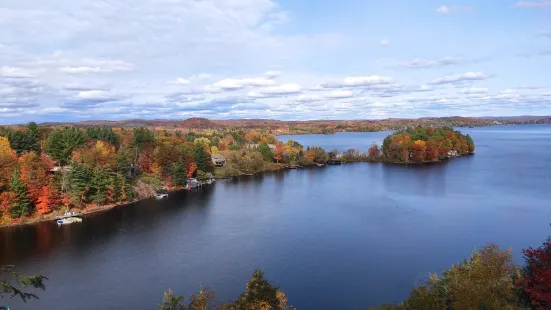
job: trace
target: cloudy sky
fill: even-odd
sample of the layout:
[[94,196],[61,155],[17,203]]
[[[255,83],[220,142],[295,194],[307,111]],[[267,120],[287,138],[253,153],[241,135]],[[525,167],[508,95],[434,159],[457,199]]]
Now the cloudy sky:
[[64,0],[0,0],[0,124],[30,121],[50,121],[145,118],[150,119],[204,117],[215,119],[240,118],[306,119],[377,119],[390,117],[547,115],[551,114],[551,0],[457,0],[453,1],[411,0],[104,0],[86,1]]

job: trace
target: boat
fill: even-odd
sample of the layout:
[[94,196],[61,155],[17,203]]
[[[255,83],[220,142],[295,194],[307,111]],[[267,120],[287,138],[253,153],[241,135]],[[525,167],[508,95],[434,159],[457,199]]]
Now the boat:
[[243,173],[243,175],[248,176],[253,176],[253,174],[251,173]]
[[157,199],[162,199],[168,197],[168,194],[166,193],[156,193],[155,196]]
[[80,222],[82,222],[82,219],[78,217],[65,217],[67,218],[57,219],[56,221],[58,225],[65,225]]
[[298,168],[294,165],[290,165],[289,169],[295,169]]
[[319,167],[323,167],[326,165],[322,163],[317,163],[315,164]]

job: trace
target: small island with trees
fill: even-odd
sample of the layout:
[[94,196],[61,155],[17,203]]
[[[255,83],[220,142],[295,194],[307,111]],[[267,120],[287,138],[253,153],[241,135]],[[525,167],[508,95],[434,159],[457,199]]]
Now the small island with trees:
[[474,154],[475,146],[473,139],[468,135],[463,135],[460,131],[455,131],[450,127],[420,127],[408,128],[397,131],[385,138],[381,150],[377,145],[373,145],[368,152],[368,158],[374,161],[382,161],[386,163],[426,163],[439,162],[454,157]]

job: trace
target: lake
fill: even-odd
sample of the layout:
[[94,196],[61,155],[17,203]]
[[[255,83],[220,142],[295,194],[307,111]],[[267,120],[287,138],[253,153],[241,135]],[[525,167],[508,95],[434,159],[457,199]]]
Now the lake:
[[[219,302],[235,299],[244,288],[255,267],[262,268],[269,280],[284,290],[291,304],[300,309],[363,309],[385,302],[398,302],[406,298],[412,288],[426,279],[429,272],[438,272],[467,257],[476,248],[490,242],[513,248],[515,261],[522,264],[521,248],[540,245],[551,232],[551,126],[528,125],[461,129],[472,136],[476,144],[476,154],[441,164],[417,166],[400,166],[361,163],[283,171],[219,182],[200,191],[172,193],[162,202],[152,199],[85,217],[83,223],[60,227],[51,222],[0,230],[0,264],[14,264],[23,272],[48,276],[47,291],[39,292],[41,299],[23,305],[16,299],[3,299],[15,309],[154,309],[168,288],[187,297],[203,287],[212,287]],[[341,149],[358,148],[364,153],[373,141],[382,141],[386,133],[341,133],[333,135],[308,135],[292,136],[300,143]]]

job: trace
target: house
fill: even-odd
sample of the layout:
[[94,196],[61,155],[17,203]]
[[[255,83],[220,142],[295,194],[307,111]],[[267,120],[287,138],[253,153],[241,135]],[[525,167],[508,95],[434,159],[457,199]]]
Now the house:
[[56,166],[49,170],[52,174],[60,172],[65,173],[69,172],[70,170],[70,166],[66,166],[60,167],[61,166]]
[[[246,144],[246,147],[249,149],[256,149],[261,145],[259,144]],[[268,144],[268,147],[274,152],[276,151],[276,147],[275,144]]]
[[219,167],[221,167],[225,165],[226,161],[225,157],[223,155],[219,154],[212,154],[211,158],[214,165],[214,166]]
[[447,157],[453,157],[458,156],[458,154],[456,150],[450,150],[447,155],[449,156]]

